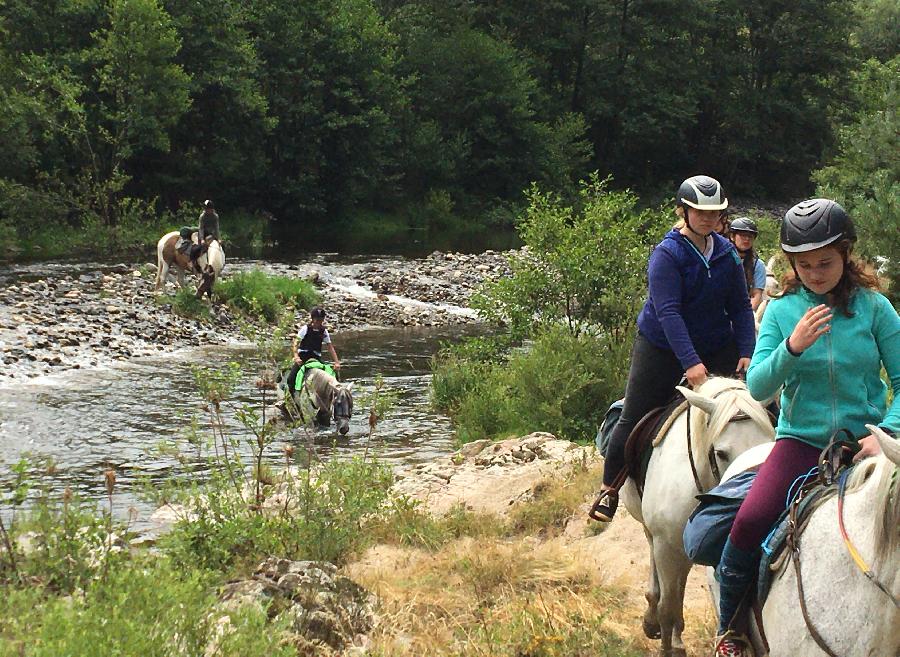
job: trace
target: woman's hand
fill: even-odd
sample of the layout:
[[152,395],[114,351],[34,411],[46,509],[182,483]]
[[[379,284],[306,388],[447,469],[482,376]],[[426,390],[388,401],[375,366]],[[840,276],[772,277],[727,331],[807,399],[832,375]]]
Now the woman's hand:
[[693,389],[697,389],[701,385],[706,382],[708,375],[705,365],[701,362],[687,369],[685,373],[685,377]]
[[822,304],[808,310],[798,322],[788,340],[788,345],[793,352],[799,353],[804,351],[815,343],[820,336],[830,331],[830,322],[833,316],[831,309],[826,305]]
[[743,357],[739,359],[736,368],[736,373],[739,378],[743,379],[746,377],[746,373],[750,365],[751,359],[747,357]]
[[878,455],[882,451],[877,439],[874,435],[871,434],[857,441],[860,446],[860,450],[853,456],[853,462],[856,463],[865,458]]

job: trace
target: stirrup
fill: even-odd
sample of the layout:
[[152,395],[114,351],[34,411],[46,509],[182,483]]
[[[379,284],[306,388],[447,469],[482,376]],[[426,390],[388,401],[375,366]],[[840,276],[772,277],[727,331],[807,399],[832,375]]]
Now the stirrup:
[[727,630],[723,635],[717,636],[715,641],[713,657],[755,657],[749,641],[745,635],[739,634],[731,630]]
[[619,496],[617,491],[613,489],[603,489],[599,493],[588,514],[589,518],[597,521],[607,523],[612,521],[617,509]]

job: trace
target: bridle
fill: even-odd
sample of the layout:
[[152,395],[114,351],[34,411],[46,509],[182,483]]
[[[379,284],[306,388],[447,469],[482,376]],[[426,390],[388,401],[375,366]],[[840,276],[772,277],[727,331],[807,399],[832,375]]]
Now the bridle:
[[[687,414],[687,428],[686,435],[688,456],[695,485],[699,494],[707,492],[703,487],[697,469],[692,447],[691,420],[691,405],[688,403]],[[711,444],[706,456],[711,470],[717,482],[721,481],[721,472],[715,457],[715,446]],[[739,422],[751,419],[749,415],[743,411],[737,411],[728,421],[728,423]],[[711,399],[715,399],[726,392],[742,390],[746,391],[745,387],[732,386],[723,389],[715,393]],[[713,416],[707,417],[707,428]]]

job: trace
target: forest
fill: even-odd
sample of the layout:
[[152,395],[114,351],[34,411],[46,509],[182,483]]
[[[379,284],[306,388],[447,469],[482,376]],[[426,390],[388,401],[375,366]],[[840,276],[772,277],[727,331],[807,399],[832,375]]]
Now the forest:
[[532,185],[577,200],[578,182],[594,172],[640,194],[647,204],[666,198],[684,177],[701,171],[718,177],[732,194],[746,198],[793,200],[821,186],[852,206],[889,204],[896,219],[898,41],[900,9],[894,0],[341,0],[46,0],[3,0],[0,4],[0,218],[4,241],[69,243],[78,232],[116,248],[148,244],[162,227],[195,221],[202,199],[213,197],[222,214],[248,226],[267,226],[273,238],[290,242],[326,232],[508,226],[527,204],[523,192]]

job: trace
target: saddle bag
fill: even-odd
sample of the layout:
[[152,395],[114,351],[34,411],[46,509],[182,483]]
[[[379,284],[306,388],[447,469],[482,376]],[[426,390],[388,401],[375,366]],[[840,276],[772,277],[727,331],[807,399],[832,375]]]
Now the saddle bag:
[[693,563],[714,567],[718,565],[725,544],[738,511],[757,475],[757,469],[742,472],[705,493],[697,496],[699,503],[688,519],[683,535],[684,551]]

